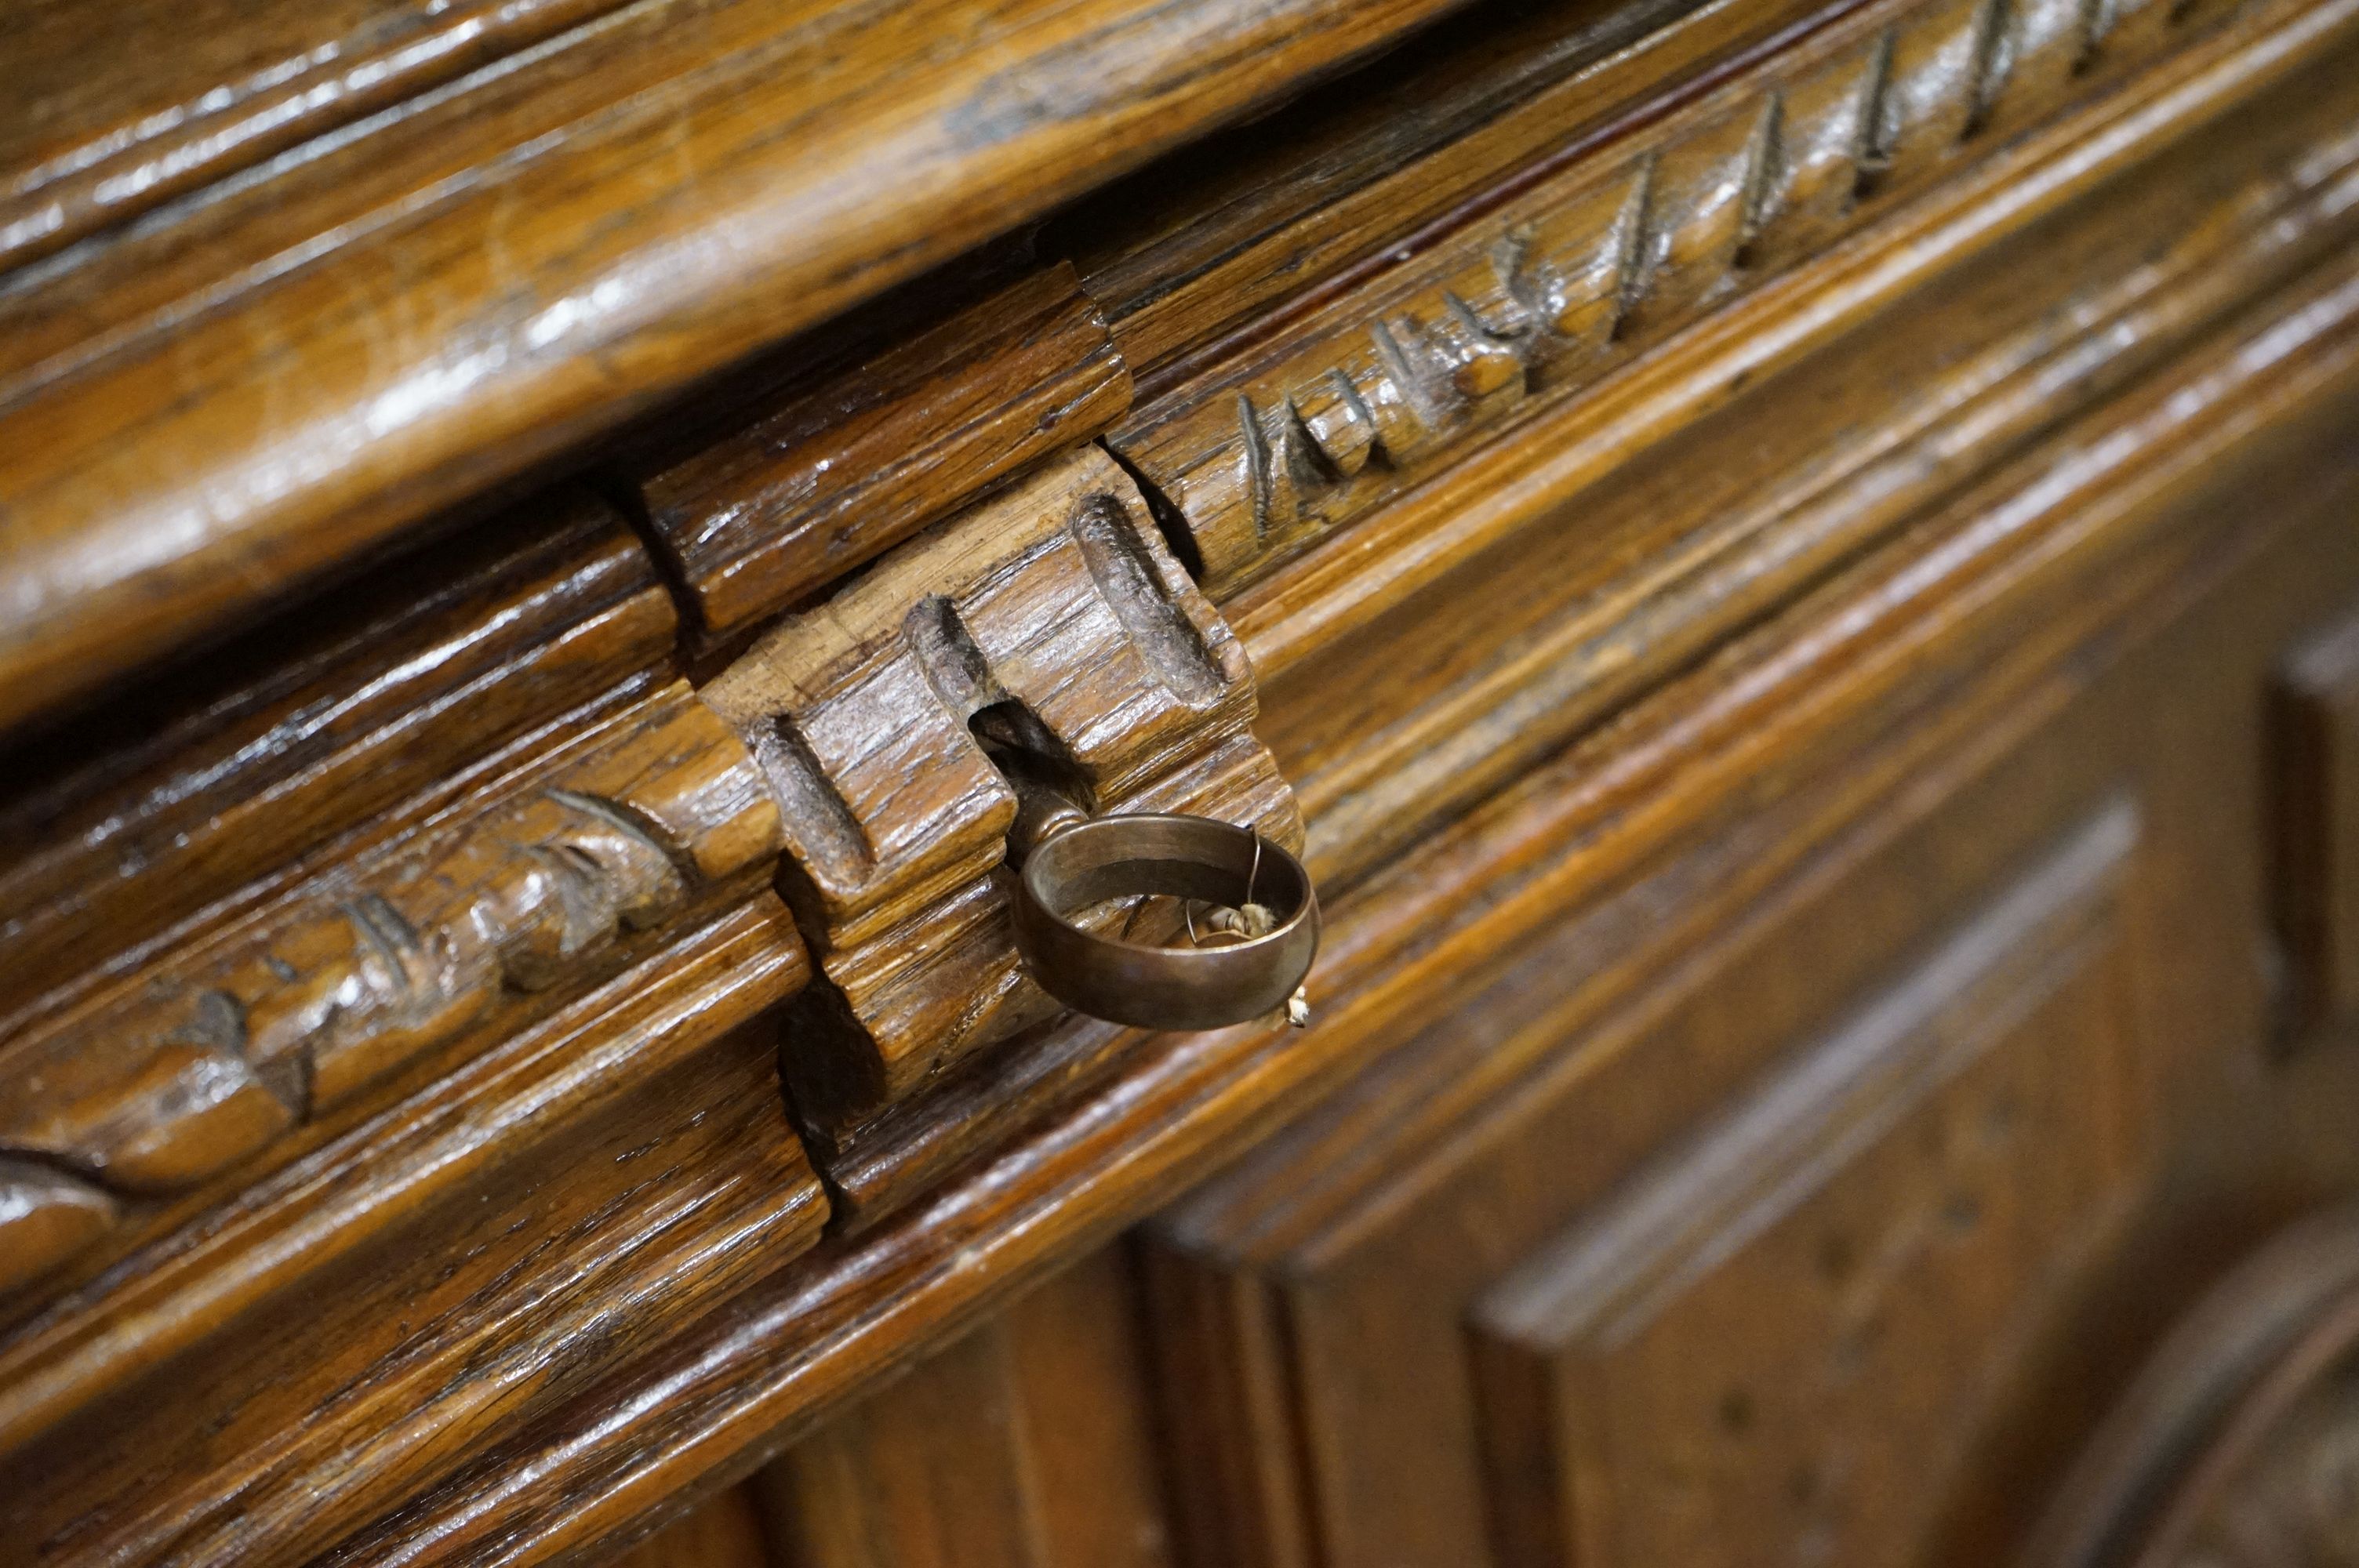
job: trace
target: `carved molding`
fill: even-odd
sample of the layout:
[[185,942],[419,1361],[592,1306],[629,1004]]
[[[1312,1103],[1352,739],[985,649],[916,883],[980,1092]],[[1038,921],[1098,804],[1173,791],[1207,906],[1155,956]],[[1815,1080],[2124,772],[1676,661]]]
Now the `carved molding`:
[[2096,93],[2114,66],[2153,56],[2171,42],[2193,7],[2178,0],[1889,0],[1790,48],[1736,81],[1513,199],[1289,329],[1163,398],[1109,438],[1113,447],[1186,524],[1209,591],[1222,596],[1353,516],[1536,403],[1593,381],[1640,347],[1860,227],[1892,195],[1930,183],[1964,146]]
[[683,683],[674,682],[419,830],[320,874],[255,919],[148,965],[89,1005],[12,1044],[0,1058],[0,1287],[33,1278],[102,1235],[115,1211],[112,1195],[155,1196],[184,1190],[242,1161],[401,1065],[478,1031],[513,993],[543,990],[592,970],[625,931],[652,927],[685,908],[701,888],[772,855],[778,841],[778,813],[745,749]]
[[2222,1281],[2168,1336],[2071,1468],[2023,1560],[2028,1568],[2336,1568],[2359,1563],[2359,1206],[2345,1203],[2288,1227]]
[[1019,969],[1009,930],[1004,861],[1020,806],[1015,779],[1033,776],[1093,813],[1181,809],[1258,826],[1277,840],[1298,846],[1303,828],[1290,791],[1249,729],[1257,703],[1244,648],[1160,541],[1136,486],[1102,451],[1087,447],[1060,458],[1016,488],[943,524],[825,604],[779,625],[701,694],[744,737],[785,808],[783,888],[842,1006],[811,1022],[818,1044],[788,1067],[805,1117],[833,1126],[901,1095],[938,1066],[1057,1011]]

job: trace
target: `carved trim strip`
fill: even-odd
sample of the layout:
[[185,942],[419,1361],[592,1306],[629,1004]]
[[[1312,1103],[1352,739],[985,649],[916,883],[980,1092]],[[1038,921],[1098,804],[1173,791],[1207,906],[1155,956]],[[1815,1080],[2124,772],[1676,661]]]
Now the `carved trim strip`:
[[1835,27],[1608,154],[1573,168],[1306,319],[1299,328],[1177,390],[1109,438],[1109,443],[1187,525],[1211,593],[1227,594],[1466,449],[1475,437],[1597,378],[1647,344],[1859,227],[1891,197],[1929,184],[1965,148],[2094,92],[2114,68],[2161,52],[2182,28],[2189,7],[2162,0],[2092,6],[2082,0],[1890,0]]
[[0,1019],[1,1037],[51,988],[136,945],[445,779],[558,713],[592,700],[669,655],[677,625],[673,605],[644,548],[613,508],[573,487],[560,487],[325,602],[268,624],[185,670],[163,673],[91,725],[115,728],[113,741],[63,767],[32,763],[0,812]]
[[[256,921],[149,968],[82,1011],[11,1047],[0,1065],[0,1152],[122,1195],[158,1195],[183,1190],[249,1158],[311,1116],[346,1102],[381,1076],[477,1029],[511,992],[540,991],[592,972],[624,931],[649,928],[683,910],[701,889],[775,852],[778,813],[745,749],[682,683],[673,682],[567,749],[504,782],[495,801],[324,873]],[[0,1250],[0,1282],[32,1278],[93,1238],[95,1229],[68,1226],[55,1201],[40,1227],[27,1220],[0,1236],[24,1244]]]

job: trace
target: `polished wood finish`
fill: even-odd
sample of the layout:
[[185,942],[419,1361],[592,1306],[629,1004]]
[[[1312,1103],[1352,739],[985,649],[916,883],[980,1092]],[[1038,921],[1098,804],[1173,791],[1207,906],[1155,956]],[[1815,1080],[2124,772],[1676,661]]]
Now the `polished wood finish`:
[[727,633],[786,608],[914,534],[977,492],[1038,458],[1095,436],[1129,406],[1131,384],[1102,314],[1067,265],[1020,281],[877,358],[778,400],[778,406],[644,481],[639,491],[656,540],[667,552],[707,635]]
[[2093,32],[2077,5],[2049,0],[1996,10],[1964,0],[1866,7],[1771,53],[1709,96],[1625,136],[1608,138],[1537,188],[1478,202],[1480,216],[1250,346],[1250,355],[1194,378],[1124,426],[1112,443],[1185,521],[1209,587],[1223,593],[1397,493],[1451,445],[1587,384],[1675,327],[1832,242],[1994,135],[2096,95],[2108,75],[2167,49],[2195,12],[2164,4],[2108,8]]
[[[618,8],[438,92],[408,97],[257,182],[216,181],[113,239],[16,273],[0,290],[0,725],[15,724],[230,622],[484,489],[588,440],[756,347],[775,343],[1439,13],[1443,0],[1227,0],[1172,16],[1140,0],[1089,5],[950,0],[877,14],[794,0],[674,1]],[[76,48],[121,48],[103,17],[85,12]]]
[[614,9],[617,0],[527,0],[527,4],[418,4],[416,0],[344,0],[340,5],[192,5],[175,2],[112,8],[104,23],[120,47],[93,50],[93,19],[71,6],[25,6],[5,25],[11,75],[30,100],[1,130],[0,265],[16,266],[135,218],[169,200]]
[[[2359,4],[2352,0],[1632,0],[812,7],[769,0],[437,7],[124,13],[125,49],[70,7],[0,31],[40,59],[38,115],[0,131],[0,1563],[1053,1565],[2186,1564],[2341,1551],[2349,1420],[2354,715],[2359,558]],[[1062,1014],[1026,973],[1006,917],[1013,871],[1056,816],[1180,807],[1256,825],[1302,853],[1327,916],[1310,1023],[1161,1034]],[[1082,918],[1178,940],[1172,910],[1146,901]]]
[[702,690],[703,699],[742,735],[786,810],[785,887],[835,993],[806,1023],[787,1069],[805,1117],[822,1130],[841,1130],[966,1054],[1052,1016],[1058,1009],[1015,959],[1006,863],[1027,788],[1087,810],[1184,810],[1251,825],[1291,849],[1303,831],[1289,789],[1252,732],[1256,694],[1243,648],[1163,545],[1132,481],[1102,452],[1082,448],[926,535],[814,611],[788,617]]

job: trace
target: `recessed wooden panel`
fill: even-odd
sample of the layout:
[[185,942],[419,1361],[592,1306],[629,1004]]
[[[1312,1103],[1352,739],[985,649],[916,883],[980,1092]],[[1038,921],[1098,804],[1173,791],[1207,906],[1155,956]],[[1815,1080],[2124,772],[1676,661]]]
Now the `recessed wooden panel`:
[[2359,614],[2354,614],[2316,637],[2286,664],[2276,696],[2279,816],[2276,893],[2280,933],[2288,949],[2297,1022],[2311,1027],[2347,1022],[2359,1014]]
[[1878,1568],[1908,1561],[1981,1425],[1995,1374],[2133,1167],[2123,1119],[2126,1018],[2116,884],[2135,839],[2135,817],[2117,807],[2075,836],[2061,851],[1718,1120],[1486,1294],[1474,1310],[1474,1353],[1494,1516],[1503,1562],[1603,1568],[1704,1568],[1772,1561]]
[[794,1568],[1167,1568],[1171,1559],[1156,1481],[1143,1359],[1126,1255],[1117,1247],[1093,1255],[800,1443],[766,1472],[757,1486]]
[[[1995,775],[1927,778],[1898,800],[1864,808],[1832,787],[1804,791],[1549,933],[1497,983],[1169,1217],[1152,1254],[1157,1346],[1172,1406],[1177,1521],[1194,1564],[1448,1565],[1485,1562],[1505,1462],[1485,1465],[1479,1436],[1500,1420],[1480,1398],[1465,1327],[1485,1290],[1612,1201],[1617,1184],[1671,1138],[1708,1120],[1813,1040],[1842,1037],[1844,1017],[1880,1002],[1887,1035],[1909,1017],[1896,996],[1936,1010],[1983,975],[2023,975],[2109,940],[2112,889],[2128,857],[2127,808],[2111,808],[2057,852],[2058,820],[2073,821],[2077,768],[2050,745],[2028,747]],[[1923,971],[1940,985],[1895,981]]]

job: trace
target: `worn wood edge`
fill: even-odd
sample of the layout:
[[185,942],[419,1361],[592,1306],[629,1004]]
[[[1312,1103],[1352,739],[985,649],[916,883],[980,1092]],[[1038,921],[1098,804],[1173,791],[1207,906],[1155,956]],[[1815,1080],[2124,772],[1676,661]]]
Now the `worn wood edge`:
[[[1522,82],[1523,92],[1369,179],[1283,218],[1231,249],[1202,255],[1190,218],[1215,219],[1225,205],[1158,214],[1166,227],[1111,251],[1082,224],[1073,233],[1088,283],[1105,300],[1120,342],[1140,376],[1140,402],[1151,402],[1258,335],[1284,326],[1380,268],[1388,255],[1410,250],[1557,170],[1625,126],[1651,119],[1710,90],[1760,54],[1866,0],[1842,0],[1831,8],[1800,0],[1770,17],[1763,34],[1724,52],[1683,38],[1691,27],[1734,13],[1731,5],[1672,5],[1595,18],[1579,29],[1562,74]],[[1327,155],[1375,132],[1376,116],[1355,104],[1350,113],[1319,120],[1300,153],[1327,185]],[[1206,292],[1227,297],[1219,322],[1183,331],[1158,321],[1176,303]],[[1570,116],[1560,135],[1528,139],[1546,149],[1535,157],[1515,123]],[[1362,237],[1340,249],[1326,234],[1338,220],[1363,224]],[[1397,203],[1409,208],[1405,224],[1364,211]],[[1322,261],[1305,266],[1298,245],[1317,250]],[[1252,172],[1267,175],[1273,166],[1259,161]],[[1086,202],[1077,217],[1098,216]]]
[[[454,366],[451,343],[413,341],[390,351],[366,315],[319,323],[299,362],[118,432],[125,389],[179,325],[174,351],[191,358],[248,340],[283,293],[298,298],[380,258],[340,253],[298,271],[255,277],[190,325],[168,312],[111,342],[103,362],[12,401],[5,416],[26,450],[46,450],[74,431],[76,516],[33,520],[43,503],[15,498],[27,526],[0,565],[0,731],[70,701],[387,541],[422,518],[535,468],[760,345],[777,342],[1309,78],[1398,37],[1459,0],[1286,0],[1275,6],[1228,0],[1175,14],[1147,0],[1105,0],[1114,10],[1078,39],[1060,10],[995,37],[990,49],[877,94],[866,119],[832,126],[831,143],[927,171],[883,184],[847,179],[800,141],[766,146],[770,178],[739,166],[718,209],[646,223],[616,254],[531,255],[525,234],[510,233],[503,276],[548,261],[535,291],[558,304],[485,330]],[[552,188],[577,206],[595,193],[574,187],[595,162],[593,144],[517,164],[401,228],[450,240],[500,224],[514,204]],[[224,442],[216,433],[224,418],[272,432],[267,443]],[[1007,73],[1028,48],[1050,63]],[[602,173],[607,183],[642,179],[637,167]],[[332,458],[290,465],[286,454],[306,449]],[[1078,98],[1069,109],[1043,100],[1061,91]]]
[[[594,1402],[333,1551],[324,1561],[346,1568],[467,1560],[490,1563],[591,1561],[744,1474],[880,1366],[915,1353],[1065,1254],[1139,1217],[1180,1175],[1300,1102],[1430,1011],[1438,976],[1480,976],[1515,939],[1611,875],[1608,854],[1596,844],[1496,887],[1479,847],[1517,812],[1543,816],[1559,848],[1602,806],[1614,820],[1611,861],[1648,852],[1755,761],[1749,719],[1771,698],[1822,737],[1895,681],[1907,680],[1928,638],[2001,637],[1978,687],[1996,707],[2046,677],[2089,678],[2078,645],[2166,592],[2171,569],[2204,570],[2220,551],[2149,552],[2149,570],[2118,571],[2125,551],[2185,521],[2170,505],[2181,485],[2323,407],[2359,379],[2359,264],[2297,292],[2247,341],[2232,341],[2142,402],[2199,429],[2173,432],[2161,460],[2125,471],[2127,450],[2081,476],[2083,488],[2037,485],[2011,514],[1974,520],[1878,563],[1904,595],[1929,591],[1936,562],[1955,579],[1947,612],[1911,620],[1836,617],[1839,641],[1886,634],[1876,654],[1835,658],[1822,638],[1781,650],[1756,640],[1735,658],[1767,659],[1780,677],[1750,682],[1705,734],[1681,707],[1698,683],[1672,687],[1660,705],[1666,729],[1599,773],[1588,756],[1576,791],[1552,768],[1443,837],[1332,912],[1322,1026],[1274,1048],[1259,1030],[1134,1039],[1121,1080],[1005,1141],[960,1180],[853,1245],[825,1246],[810,1263],[724,1311],[698,1342],[676,1346]],[[1614,809],[1674,768],[1684,785],[1641,809]],[[1447,910],[1459,925],[1446,935],[1431,928]]]
[[18,1252],[12,1284],[46,1279],[46,1291],[67,1290],[138,1246],[470,1057],[491,1050],[753,892],[777,844],[777,808],[734,737],[682,683],[635,679],[348,837],[331,852],[292,862],[227,902],[243,905],[232,919],[187,921],[187,941],[155,943],[81,984],[75,1000],[13,1038],[0,1059],[0,1146],[140,1203],[91,1260],[66,1258],[64,1281]]
[[264,1296],[299,1287],[306,1274],[446,1194],[710,1044],[806,981],[809,963],[784,908],[762,891],[411,1097],[389,1106],[237,1196],[227,1213],[200,1216],[29,1320],[0,1349],[0,1454],[18,1446],[82,1404],[194,1346]]
[[[89,966],[93,974],[120,967],[130,954],[160,951],[171,932],[227,908],[332,844],[362,845],[371,821],[392,821],[496,765],[527,738],[598,722],[594,711],[666,666],[677,624],[671,600],[620,517],[582,492],[559,491],[545,498],[559,524],[460,555],[467,574],[419,571],[394,580],[420,587],[417,610],[399,602],[332,640],[287,680],[276,667],[215,702],[162,710],[181,719],[92,755],[9,812],[22,856],[0,873],[0,946],[39,977],[34,992],[0,983],[0,1040],[11,1039],[74,989],[55,965],[63,944],[105,945]],[[197,873],[175,882],[160,920],[143,905],[146,929],[95,925],[81,885],[113,879],[132,856],[150,881],[193,856]],[[237,658],[282,646],[277,625],[258,629]],[[486,645],[498,652],[452,686],[445,673]],[[408,770],[370,770],[367,758],[403,752]],[[597,598],[574,603],[565,592],[580,581],[603,584]],[[292,801],[309,831],[288,834],[280,810]],[[498,579],[488,591],[470,578],[487,565]],[[386,784],[406,777],[418,782],[406,795]],[[192,795],[183,782],[193,772],[204,786]],[[167,844],[153,843],[168,824],[177,829]]]
[[1108,438],[1189,529],[1212,592],[1228,596],[1417,483],[1426,470],[1602,380],[1709,313],[1819,254],[2022,131],[2108,93],[2136,70],[2220,27],[2223,9],[2137,4],[2104,13],[2074,12],[2068,0],[2032,0],[1998,9],[1946,0],[1877,0],[1793,31],[1712,91],[1635,115],[1533,186],[1511,175],[1497,196],[1383,254],[1382,265],[1299,321],[1258,338],[1127,421]]
[[1466,454],[1486,469],[1485,492],[1471,499],[1448,489],[1450,467],[1223,603],[1224,613],[1246,642],[1265,681],[1308,660],[1443,573],[1546,515],[1634,448],[1653,444],[1727,405],[1745,384],[1764,378],[1894,304],[1930,278],[1996,244],[2147,157],[2160,145],[2192,134],[2310,62],[2359,25],[2359,3],[2330,0],[2304,10],[2264,5],[2182,53],[2158,62],[2110,96],[2032,135],[2004,157],[1979,164],[1804,265],[1697,323],[1657,351],[1544,415]]
[[654,549],[665,558],[690,614],[690,639],[702,654],[842,578],[1036,462],[1100,434],[1130,406],[1132,380],[1098,304],[1083,290],[1070,262],[1036,271],[915,336],[782,395],[774,394],[743,427],[651,471],[625,474]]

